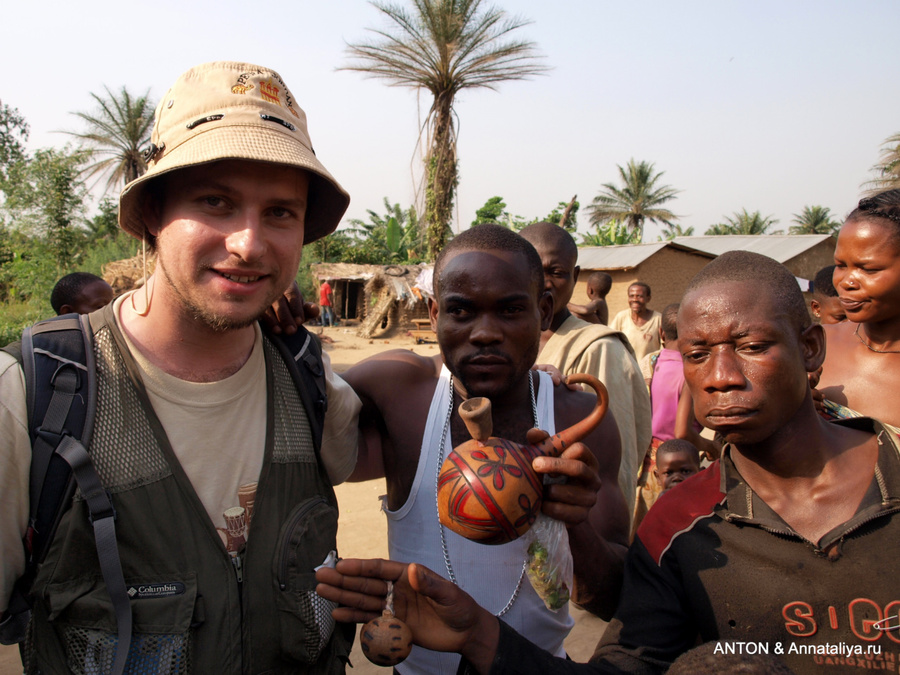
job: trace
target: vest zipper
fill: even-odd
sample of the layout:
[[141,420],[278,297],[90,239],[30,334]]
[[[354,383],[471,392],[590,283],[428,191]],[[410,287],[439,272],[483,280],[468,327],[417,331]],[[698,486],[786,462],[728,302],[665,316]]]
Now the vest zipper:
[[232,557],[232,563],[235,569],[237,581],[240,589],[243,581],[243,569],[242,556],[238,553]]
[[[328,504],[327,500],[320,495],[315,497],[301,509],[297,511],[291,520],[286,530],[289,538],[297,523],[302,519],[314,508],[322,504]],[[286,589],[286,579],[291,547],[285,542],[282,552],[279,567],[279,575],[278,580],[279,586],[282,591]]]

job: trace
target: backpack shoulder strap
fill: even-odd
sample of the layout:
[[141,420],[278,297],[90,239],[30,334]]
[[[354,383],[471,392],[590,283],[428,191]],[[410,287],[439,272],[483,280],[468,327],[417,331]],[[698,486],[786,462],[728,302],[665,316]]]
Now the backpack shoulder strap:
[[41,562],[47,545],[74,489],[69,466],[55,451],[66,435],[78,440],[85,446],[89,446],[96,409],[96,375],[90,329],[85,316],[70,314],[39,322],[24,331],[22,345],[22,362],[26,385],[29,426],[33,450],[31,467],[29,537],[26,543],[34,565]]
[[69,314],[38,322],[24,331],[19,356],[25,377],[29,431],[32,442],[32,460],[30,474],[30,506],[29,525],[25,541],[27,567],[25,574],[17,582],[8,613],[17,614],[18,624],[24,625],[28,614],[28,596],[37,566],[42,561],[59,521],[69,505],[77,483],[85,497],[94,531],[101,571],[116,614],[118,642],[112,673],[122,673],[130,646],[132,614],[119,559],[114,527],[115,511],[86,450],[90,443],[97,402],[96,365],[94,361],[92,333],[88,316]]
[[266,335],[279,350],[295,383],[309,418],[317,456],[320,452],[327,401],[325,375],[321,347],[316,337],[302,326],[292,335],[275,335],[267,331]]

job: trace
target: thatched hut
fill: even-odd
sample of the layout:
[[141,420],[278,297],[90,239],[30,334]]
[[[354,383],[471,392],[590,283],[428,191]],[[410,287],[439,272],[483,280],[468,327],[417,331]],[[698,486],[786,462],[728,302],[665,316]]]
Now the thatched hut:
[[[102,277],[112,288],[116,296],[143,285],[144,273],[144,257],[140,253],[132,258],[110,262],[102,267]],[[148,253],[146,257],[146,274],[149,278],[155,269],[156,257],[154,253]]]
[[319,283],[328,279],[332,288],[336,315],[342,320],[357,320],[361,323],[358,333],[361,337],[367,337],[416,329],[416,320],[428,319],[427,299],[431,294],[431,265],[360,265],[345,263],[321,263],[310,266],[313,276]]

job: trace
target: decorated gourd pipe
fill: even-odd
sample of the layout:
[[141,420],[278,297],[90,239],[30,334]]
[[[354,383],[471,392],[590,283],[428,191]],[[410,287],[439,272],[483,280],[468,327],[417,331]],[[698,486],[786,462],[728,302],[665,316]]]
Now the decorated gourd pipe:
[[[508,440],[490,436],[490,402],[486,399],[470,399],[460,404],[460,412],[473,439],[454,448],[442,465],[438,480],[438,509],[441,523],[463,537],[483,544],[501,544],[514,540],[529,530],[540,511],[543,494],[543,478],[532,469],[532,461],[539,456],[557,457],[568,447],[594,430],[603,418],[608,408],[608,394],[604,385],[594,377],[586,374],[571,374],[566,383],[586,383],[597,392],[597,403],[593,411],[581,421],[535,445],[521,445]],[[481,421],[471,422],[472,417]]]

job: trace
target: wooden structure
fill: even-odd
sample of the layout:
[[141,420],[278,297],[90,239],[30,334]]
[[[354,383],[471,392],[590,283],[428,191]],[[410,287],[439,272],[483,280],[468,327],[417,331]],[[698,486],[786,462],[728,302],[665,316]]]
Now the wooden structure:
[[432,330],[430,319],[412,319],[415,328],[410,331],[411,336],[414,338],[417,344],[428,341],[436,342],[437,338],[436,333]]
[[357,333],[362,337],[373,337],[407,331],[418,340],[433,339],[434,334],[428,328],[427,298],[431,296],[431,265],[360,265],[344,263],[319,263],[311,266],[311,271],[318,284],[327,279],[331,283],[337,317],[342,320],[355,319],[361,323]]

